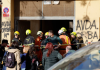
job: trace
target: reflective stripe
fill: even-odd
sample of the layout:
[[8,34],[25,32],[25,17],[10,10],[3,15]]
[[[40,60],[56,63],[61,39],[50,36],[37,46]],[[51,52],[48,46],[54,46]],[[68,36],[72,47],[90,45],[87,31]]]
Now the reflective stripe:
[[32,44],[23,44],[26,45],[33,45],[35,43],[30,43]]
[[20,45],[18,46],[23,46],[21,45]]
[[42,47],[45,48],[45,46]]
[[66,36],[67,43],[68,45],[68,36]]
[[42,49],[46,47],[44,46],[42,47],[39,48]]
[[12,42],[14,41],[13,39]]

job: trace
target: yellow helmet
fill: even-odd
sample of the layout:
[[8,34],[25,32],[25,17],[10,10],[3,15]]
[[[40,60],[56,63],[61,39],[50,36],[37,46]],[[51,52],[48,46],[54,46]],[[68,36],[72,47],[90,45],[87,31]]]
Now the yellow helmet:
[[47,32],[46,31],[45,36],[48,36],[49,34],[49,32]]
[[14,35],[20,35],[20,34],[17,30],[16,32],[15,30]]
[[29,29],[26,30],[26,35],[27,35],[31,34],[31,30]]
[[40,35],[44,33],[41,31],[39,31],[38,30],[37,35]]
[[65,32],[68,30],[64,27],[63,27],[59,30],[63,30]]
[[72,32],[71,35],[73,35],[77,37],[77,33],[76,32]]

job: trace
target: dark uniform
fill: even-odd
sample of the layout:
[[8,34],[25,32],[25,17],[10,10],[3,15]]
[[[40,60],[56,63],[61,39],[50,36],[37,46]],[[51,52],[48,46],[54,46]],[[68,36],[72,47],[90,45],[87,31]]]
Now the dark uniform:
[[[84,43],[83,40],[83,38],[82,37],[78,37],[79,43]],[[85,46],[85,44],[79,44],[79,48],[77,49],[79,49]]]
[[[45,44],[48,44],[46,43],[50,42],[54,45],[58,45],[58,43],[62,44],[62,40],[58,37],[55,35],[52,37],[48,37],[46,40]],[[58,46],[53,46],[56,47]]]
[[72,50],[77,50],[79,48],[79,44],[76,43],[80,43],[79,42],[75,37],[74,40],[73,38],[71,42],[72,46],[71,44]]
[[30,45],[28,46],[33,47],[34,45],[34,41],[35,43],[34,37],[30,35],[29,35],[25,38],[24,43],[24,45]]
[[0,70],[2,70],[3,66],[1,63],[2,63],[2,60],[5,52],[5,48],[4,47],[0,45]]
[[20,40],[18,39],[20,38],[13,38],[12,42],[16,41],[16,43],[17,41],[19,45],[22,45],[22,41]]
[[46,43],[45,45],[46,39],[45,39],[41,42],[42,43],[40,44],[45,46],[41,46],[41,47],[43,53],[45,51],[45,47]]

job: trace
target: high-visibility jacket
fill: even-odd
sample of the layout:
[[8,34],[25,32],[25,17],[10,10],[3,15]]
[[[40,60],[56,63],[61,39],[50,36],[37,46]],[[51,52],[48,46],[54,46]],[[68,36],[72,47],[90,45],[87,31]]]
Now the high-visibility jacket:
[[33,47],[34,45],[34,37],[30,35],[29,35],[25,38],[24,43],[24,45],[29,45],[27,46]]
[[[71,46],[71,42],[68,36],[64,35],[60,35],[59,37],[62,41],[63,43],[61,44],[70,44]],[[59,48],[66,48],[67,45],[64,45],[63,47],[63,45]]]
[[41,44],[41,40],[42,38],[38,36],[35,40],[35,45],[39,46],[34,48],[36,48],[36,53],[38,58],[41,63],[42,59],[42,50],[40,48]]
[[41,42],[42,38],[38,36],[35,40],[35,45],[38,45],[40,47],[41,46]]
[[69,44],[67,45],[62,45],[59,50],[61,51],[59,51],[62,56],[66,53],[66,47],[69,45],[71,45],[71,42],[68,36],[64,35],[60,35],[59,37],[62,41],[63,43],[61,44]]

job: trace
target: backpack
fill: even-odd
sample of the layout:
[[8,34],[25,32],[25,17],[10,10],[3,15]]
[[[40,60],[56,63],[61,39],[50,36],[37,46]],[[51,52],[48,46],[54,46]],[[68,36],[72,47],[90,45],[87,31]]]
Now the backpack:
[[14,53],[8,52],[6,57],[5,66],[9,68],[14,68],[17,62],[15,60],[15,54],[14,56],[15,51]]

